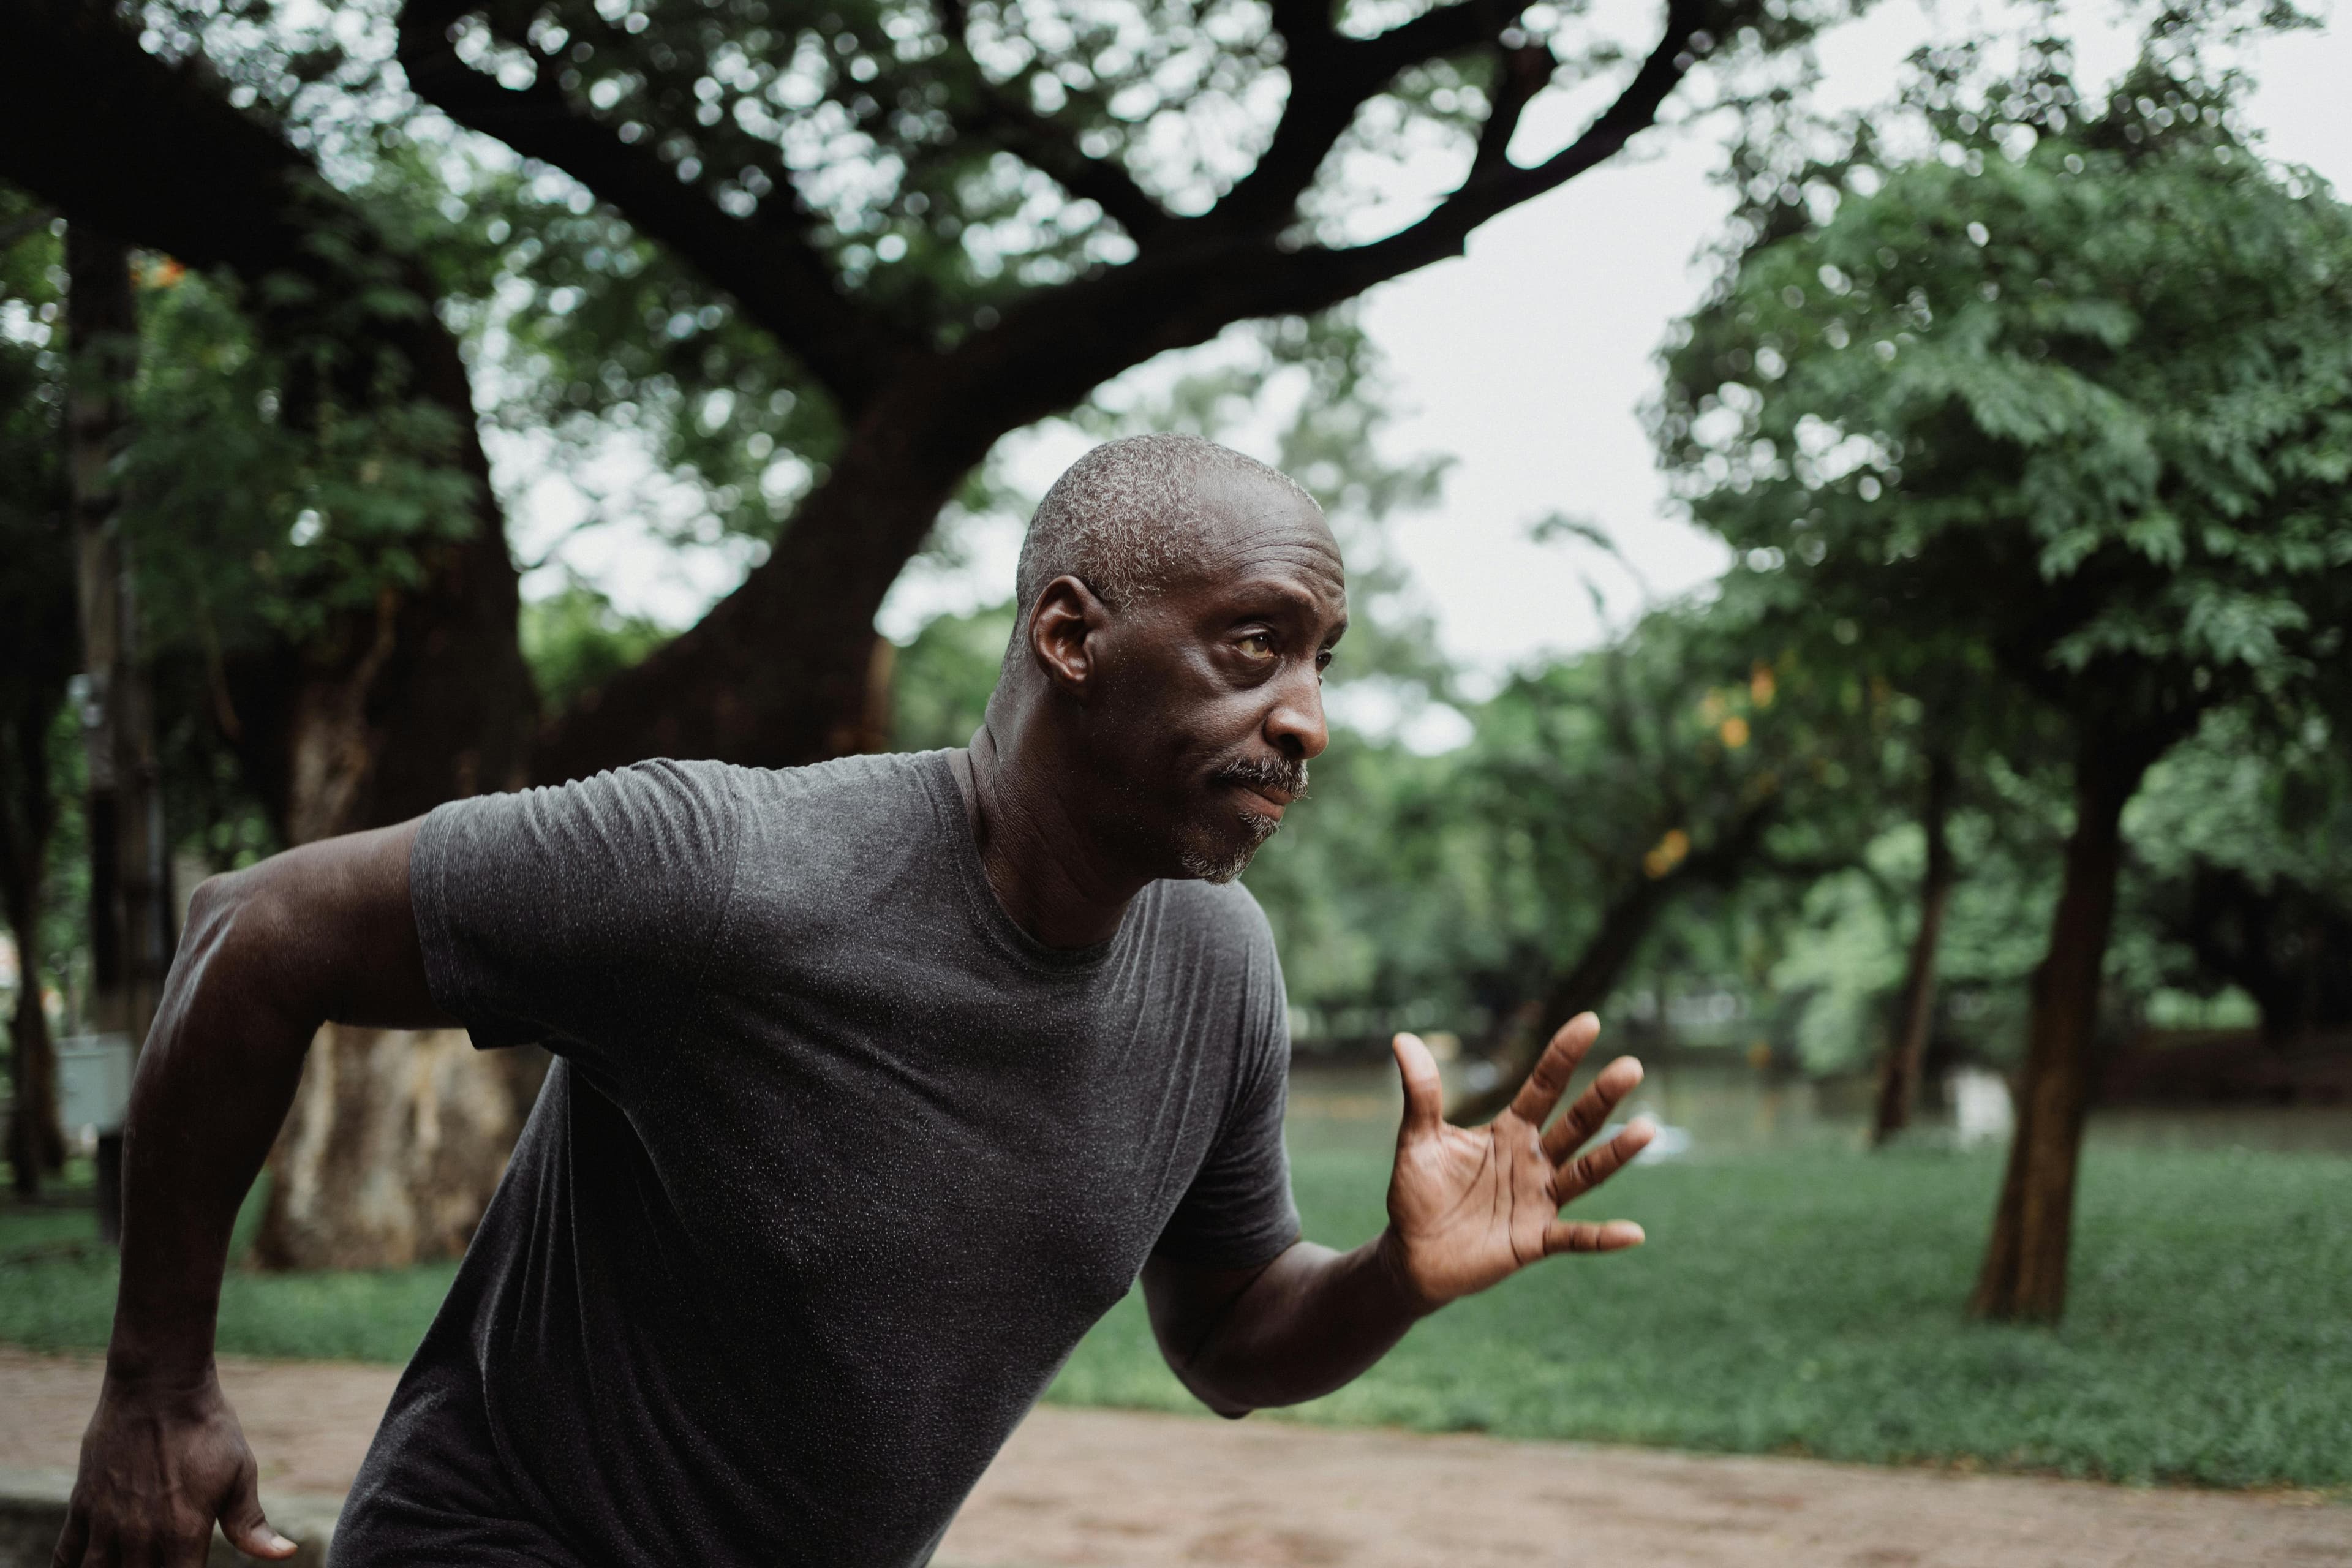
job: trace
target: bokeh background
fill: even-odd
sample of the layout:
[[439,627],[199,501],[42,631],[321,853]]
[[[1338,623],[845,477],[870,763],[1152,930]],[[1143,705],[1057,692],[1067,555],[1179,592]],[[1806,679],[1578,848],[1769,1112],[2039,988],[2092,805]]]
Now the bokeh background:
[[[1348,547],[1356,619],[1328,687],[1335,732],[1310,795],[1247,876],[1280,937],[1293,1006],[1292,1154],[1310,1236],[1345,1246],[1376,1232],[1397,1108],[1385,1040],[1418,1029],[1443,1055],[1457,1117],[1492,1115],[1552,1026],[1588,1006],[1652,1069],[1636,1102],[1664,1131],[1605,1204],[1651,1230],[1639,1255],[1535,1271],[1425,1324],[1371,1374],[1296,1418],[2241,1487],[2352,1487],[2352,240],[2344,31],[2281,5],[1928,7],[1801,0],[1573,5],[567,0],[530,4],[21,1],[0,24],[0,873],[14,1204],[0,1214],[0,1341],[49,1350],[104,1344],[115,1105],[194,884],[298,842],[661,753],[785,766],[849,751],[960,745],[975,727],[1006,641],[1022,520],[1062,465],[1095,440],[1147,428],[1194,430],[1277,462],[1321,498]],[[544,1059],[431,1037],[330,1028],[244,1223],[220,1322],[225,1350],[399,1362],[423,1331],[530,1105]],[[1055,1400],[1182,1408],[1132,1300],[1079,1349]]]

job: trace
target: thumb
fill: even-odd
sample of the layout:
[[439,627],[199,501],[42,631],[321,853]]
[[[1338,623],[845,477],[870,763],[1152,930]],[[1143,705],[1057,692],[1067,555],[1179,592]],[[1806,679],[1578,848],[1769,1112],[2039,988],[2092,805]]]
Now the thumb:
[[219,1518],[224,1535],[236,1550],[251,1557],[276,1560],[289,1558],[299,1550],[296,1543],[276,1531],[268,1522],[258,1500],[255,1471],[248,1467]]
[[1416,1034],[1400,1033],[1392,1037],[1392,1050],[1399,1068],[1405,1103],[1400,1140],[1431,1135],[1444,1124],[1444,1091],[1437,1062],[1426,1046]]

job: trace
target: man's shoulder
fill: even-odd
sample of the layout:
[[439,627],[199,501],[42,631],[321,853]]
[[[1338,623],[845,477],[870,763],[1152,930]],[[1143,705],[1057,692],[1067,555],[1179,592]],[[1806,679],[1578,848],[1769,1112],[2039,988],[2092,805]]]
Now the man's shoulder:
[[853,813],[900,811],[930,802],[929,774],[939,771],[939,752],[855,754],[799,766],[773,768],[709,760],[655,759],[631,765],[615,774],[664,791],[687,793],[715,805],[762,810],[820,812],[837,807]]
[[1175,928],[1208,939],[1213,944],[1238,955],[1272,960],[1276,952],[1275,940],[1268,920],[1253,894],[1239,880],[1217,885],[1195,879],[1167,879],[1155,885],[1165,918]]
[[519,831],[543,837],[551,846],[593,849],[656,841],[700,842],[710,855],[723,857],[756,840],[830,840],[912,826],[936,816],[936,784],[926,771],[948,777],[938,752],[856,755],[798,767],[766,768],[711,760],[654,758],[566,783],[449,802],[430,814],[425,834],[436,847],[455,830],[479,837]]

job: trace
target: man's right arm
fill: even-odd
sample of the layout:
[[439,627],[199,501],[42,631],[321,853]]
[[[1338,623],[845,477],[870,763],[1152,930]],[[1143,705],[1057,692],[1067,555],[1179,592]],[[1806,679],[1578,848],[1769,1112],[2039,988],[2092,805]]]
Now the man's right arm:
[[125,1131],[122,1254],[118,1303],[100,1405],[83,1441],[80,1472],[55,1562],[202,1563],[215,1519],[240,1551],[277,1558],[293,1550],[266,1524],[257,1498],[255,1463],[214,1376],[213,1344],[220,1288],[235,1215],[286,1117],[311,1037],[326,1021],[384,1027],[448,1026],[430,996],[410,894],[409,861],[421,820],[301,847],[199,887],[139,1064]]

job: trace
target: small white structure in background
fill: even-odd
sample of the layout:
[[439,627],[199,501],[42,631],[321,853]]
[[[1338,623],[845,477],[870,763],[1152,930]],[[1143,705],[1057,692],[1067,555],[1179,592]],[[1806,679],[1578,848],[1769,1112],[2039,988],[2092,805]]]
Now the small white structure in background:
[[[1686,1154],[1693,1145],[1692,1132],[1685,1127],[1670,1124],[1652,1117],[1655,1131],[1650,1143],[1635,1155],[1629,1164],[1646,1161],[1674,1159]],[[1613,1121],[1604,1126],[1592,1141],[1591,1147],[1601,1146],[1618,1135],[1630,1122],[1630,1117],[1627,1122]]]
[[62,1037],[57,1044],[58,1120],[69,1137],[79,1139],[87,1152],[100,1135],[119,1131],[126,1120],[134,1060],[133,1044],[127,1034],[112,1033]]
[[2014,1128],[2015,1113],[2010,1089],[2004,1076],[1979,1068],[1955,1068],[1947,1080],[1948,1096],[1953,1110],[1953,1135],[1956,1145],[1964,1148],[2008,1139]]

